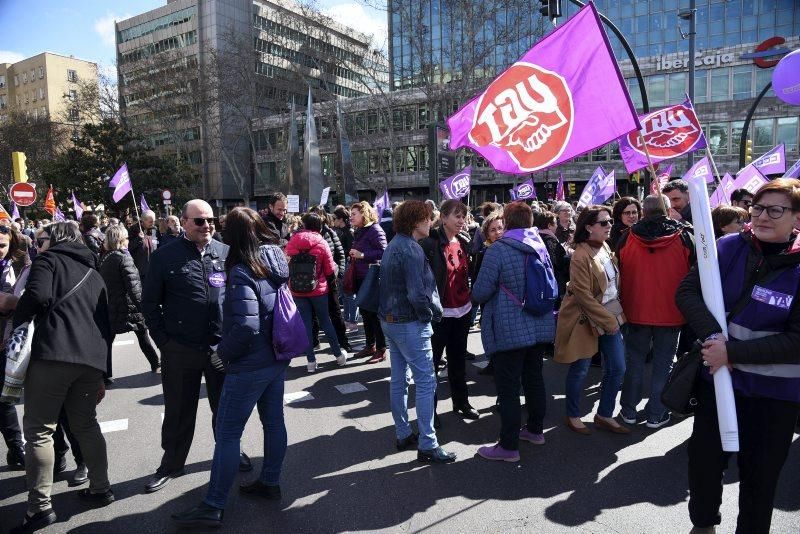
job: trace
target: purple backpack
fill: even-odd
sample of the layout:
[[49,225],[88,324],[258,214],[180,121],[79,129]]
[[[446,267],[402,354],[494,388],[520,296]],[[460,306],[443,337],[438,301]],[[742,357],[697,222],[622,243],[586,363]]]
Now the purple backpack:
[[305,353],[309,346],[309,342],[304,323],[291,294],[286,284],[283,284],[278,290],[275,301],[273,316],[272,342],[276,360],[281,361],[286,361]]

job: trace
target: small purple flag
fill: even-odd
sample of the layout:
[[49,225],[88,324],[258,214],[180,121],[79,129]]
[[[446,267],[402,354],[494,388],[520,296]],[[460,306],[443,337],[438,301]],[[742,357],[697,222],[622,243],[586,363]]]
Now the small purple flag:
[[514,188],[510,188],[512,189],[509,189],[509,192],[511,200],[514,201],[516,200],[516,192]]
[[800,178],[800,159],[784,174],[783,178]]
[[454,175],[443,180],[439,185],[441,191],[445,199],[460,199],[469,195],[471,186],[471,166],[468,166]]
[[596,148],[641,127],[625,83],[594,5],[590,2],[566,22],[533,46],[530,50],[493,81],[483,93],[465,105],[447,121],[451,134],[450,150],[466,146],[482,155],[497,171],[514,174],[525,174],[557,165]]
[[142,214],[146,211],[151,211],[149,206],[147,203],[143,193],[140,196],[140,207]]
[[698,178],[702,177],[706,183],[710,183],[714,182],[714,177],[713,172],[707,157],[704,157],[691,168],[687,172],[683,177],[684,180],[688,180],[694,178]]
[[65,222],[66,220],[65,216],[64,215],[58,207],[57,206],[55,211],[54,218],[54,222]]
[[[648,153],[653,164],[707,147],[706,140],[689,97],[682,103],[639,116],[642,126],[641,130],[635,130],[619,138],[620,153],[629,174],[648,166]],[[647,154],[642,143],[643,138],[647,149]]]
[[556,187],[555,200],[560,201],[565,201],[565,193],[563,173],[559,173],[559,179]]
[[514,200],[520,200],[537,199],[537,196],[534,184],[533,179],[531,178],[515,187],[514,190]]
[[768,181],[755,165],[751,164],[740,171],[733,183],[733,188],[734,190],[742,188],[746,189],[755,195],[759,188]]
[[75,212],[77,220],[81,219],[84,209],[82,205],[78,200],[75,195],[72,191],[72,196],[73,208]]
[[20,216],[18,208],[15,202],[11,201],[12,211],[12,220],[16,220],[16,219],[20,218]]
[[118,202],[127,194],[132,191],[132,185],[126,163],[125,165],[124,163],[115,174],[110,183],[110,187],[114,187],[113,198],[114,202]]
[[782,143],[752,162],[751,164],[757,168],[763,175],[782,174],[786,172],[785,144]]
[[387,189],[382,196],[376,199],[373,206],[377,216],[379,220],[382,218],[384,210],[390,206],[390,200]]
[[710,206],[712,209],[722,204],[730,204],[730,198],[731,194],[734,190],[733,179],[730,174],[726,173],[718,186],[711,195],[709,200]]
[[607,175],[602,167],[597,167],[595,171],[588,181],[579,199],[578,206],[586,206],[596,204],[601,204],[613,195],[616,190],[615,171],[613,170]]

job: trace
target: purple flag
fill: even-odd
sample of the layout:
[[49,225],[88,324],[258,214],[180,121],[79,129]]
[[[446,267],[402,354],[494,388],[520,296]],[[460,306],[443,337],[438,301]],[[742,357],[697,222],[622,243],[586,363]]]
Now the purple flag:
[[709,200],[710,206],[712,209],[722,204],[730,204],[730,198],[731,194],[734,190],[733,179],[730,174],[726,173],[718,186],[711,195]]
[[451,135],[450,147],[452,151],[465,145],[485,157],[496,171],[514,174],[523,174],[557,165],[605,144],[641,126],[594,5],[589,3],[564,24],[545,37],[491,83],[485,91],[447,120]]
[[471,166],[468,166],[454,175],[443,180],[439,185],[441,191],[445,199],[459,199],[468,196],[471,186]]
[[588,181],[579,199],[578,206],[586,206],[596,204],[601,204],[613,195],[616,190],[615,173],[613,170],[607,175],[602,167],[597,167],[593,174]]
[[16,220],[16,219],[20,218],[20,216],[18,208],[15,202],[11,201],[12,211],[12,220]]
[[533,179],[531,178],[515,187],[514,190],[514,200],[520,200],[537,199],[537,196],[534,184]]
[[390,206],[390,199],[388,194],[388,190],[386,190],[383,195],[375,200],[374,204],[374,208],[378,219],[380,220],[383,215],[383,211]]
[[699,161],[691,168],[687,172],[683,177],[684,180],[688,180],[692,178],[698,178],[702,177],[706,183],[710,183],[714,182],[714,177],[712,169],[707,157],[705,157]]
[[81,219],[84,210],[81,204],[76,197],[74,193],[75,192],[72,192],[72,196],[73,208],[75,212],[76,216],[76,219]]
[[151,211],[149,205],[148,205],[144,196],[143,193],[140,196],[140,208],[143,214],[146,211]]
[[563,173],[559,173],[559,178],[556,189],[555,200],[560,201],[564,201],[565,199],[564,181],[563,177]]
[[783,178],[800,178],[800,159],[784,174]]
[[516,192],[514,188],[510,188],[512,189],[509,189],[509,192],[511,200],[514,201],[516,200]]
[[762,175],[781,174],[786,173],[785,144],[782,143],[752,162],[752,165],[759,169]]
[[118,202],[128,193],[132,191],[132,186],[128,170],[126,164],[123,164],[115,174],[110,183],[110,187],[113,183],[114,190],[112,195],[114,202]]
[[65,216],[64,215],[58,207],[57,206],[55,211],[54,218],[54,222],[65,222],[66,220]]
[[733,183],[733,188],[734,190],[742,188],[746,189],[755,195],[755,194],[762,185],[768,181],[755,165],[751,164],[740,171]]
[[[620,153],[629,174],[648,166],[647,152],[653,164],[707,147],[706,140],[691,102],[688,98],[683,103],[639,116],[642,126],[641,130],[635,130],[619,138]],[[647,148],[646,154],[642,138]]]

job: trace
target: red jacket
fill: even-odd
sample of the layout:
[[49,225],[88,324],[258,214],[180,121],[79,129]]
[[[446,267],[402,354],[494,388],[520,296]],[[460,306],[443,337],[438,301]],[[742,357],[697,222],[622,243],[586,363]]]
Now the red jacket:
[[633,226],[630,232],[619,241],[617,251],[620,274],[620,299],[626,318],[630,323],[651,326],[676,327],[687,323],[675,303],[675,297],[678,286],[690,269],[694,256],[694,246],[689,227],[665,217],[646,218]]
[[308,252],[316,257],[317,279],[317,286],[314,291],[307,293],[299,293],[292,290],[293,297],[313,297],[327,294],[328,290],[327,277],[332,276],[336,274],[336,268],[331,251],[322,235],[316,232],[308,231],[301,231],[291,236],[286,246],[286,253],[290,258],[302,252]]

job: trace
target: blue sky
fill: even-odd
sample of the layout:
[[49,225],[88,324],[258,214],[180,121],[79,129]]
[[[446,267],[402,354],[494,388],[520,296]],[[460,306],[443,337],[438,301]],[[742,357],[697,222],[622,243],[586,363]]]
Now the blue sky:
[[[0,62],[13,62],[46,51],[58,53],[96,62],[107,72],[113,72],[115,57],[114,38],[114,20],[121,20],[167,4],[165,0],[0,0]],[[339,22],[352,25],[358,20],[358,30],[379,35],[378,40],[384,38],[386,30],[386,13],[366,8],[355,0],[322,0],[319,4],[322,9]]]

